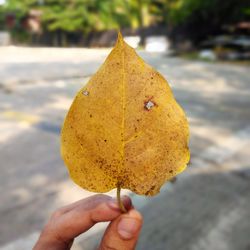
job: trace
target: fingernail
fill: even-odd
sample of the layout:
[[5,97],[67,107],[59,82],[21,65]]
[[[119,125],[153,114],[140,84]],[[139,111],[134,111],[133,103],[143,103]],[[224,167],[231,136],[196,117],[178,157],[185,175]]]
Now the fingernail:
[[134,234],[139,230],[140,224],[138,220],[134,218],[133,218],[126,217],[122,218],[118,225],[118,232],[123,239],[129,239],[133,238]]

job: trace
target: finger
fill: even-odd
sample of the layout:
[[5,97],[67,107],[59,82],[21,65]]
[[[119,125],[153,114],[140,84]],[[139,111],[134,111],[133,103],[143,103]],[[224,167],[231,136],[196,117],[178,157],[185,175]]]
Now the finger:
[[[86,231],[98,222],[110,221],[118,217],[121,213],[119,206],[116,200],[108,196],[104,195],[96,195],[84,200],[83,200],[71,207],[69,211],[63,212],[62,216],[57,219],[53,225],[52,230],[57,236],[57,237],[65,242],[69,241],[76,237],[80,234]],[[125,207],[129,210],[131,206],[131,201],[128,196],[124,196],[122,199]]]
[[103,238],[99,249],[109,249],[130,250],[135,249],[135,248],[139,235],[143,221],[142,217],[140,213],[133,209],[131,209],[128,213],[120,215],[120,216],[111,222],[106,231]]
[[79,206],[92,207],[94,206],[102,201],[113,200],[113,198],[109,196],[100,194],[99,195],[95,195],[87,198],[82,199],[71,204],[64,206],[59,209],[60,213],[62,214],[66,213]]
[[[99,201],[108,199],[112,200],[116,200],[116,199],[106,195],[104,195],[100,194],[102,195],[97,195],[86,198],[83,199],[66,206],[60,208],[60,214],[62,214],[66,213],[79,206],[81,206],[84,204],[87,208],[88,204],[89,206],[93,206],[94,204],[92,203],[99,203]],[[126,203],[124,204],[130,207],[132,205],[131,203],[131,199],[129,198],[130,197],[125,195],[120,198]]]

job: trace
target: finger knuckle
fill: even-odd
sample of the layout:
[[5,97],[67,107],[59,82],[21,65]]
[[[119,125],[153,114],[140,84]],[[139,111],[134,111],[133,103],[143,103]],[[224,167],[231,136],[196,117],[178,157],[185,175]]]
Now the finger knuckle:
[[101,205],[102,204],[106,203],[107,201],[113,199],[109,196],[101,194],[96,194],[98,195],[93,196],[88,200],[88,204],[87,206],[91,208],[94,208]]

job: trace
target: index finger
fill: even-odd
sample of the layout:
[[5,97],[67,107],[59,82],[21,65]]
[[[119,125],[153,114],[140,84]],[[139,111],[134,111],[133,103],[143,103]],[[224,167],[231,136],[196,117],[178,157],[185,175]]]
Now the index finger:
[[[59,215],[55,221],[55,222],[50,230],[60,239],[65,242],[73,239],[90,228],[95,224],[99,222],[111,221],[118,217],[121,213],[119,206],[116,200],[106,195],[97,195],[84,199],[76,203],[64,208],[65,209],[60,217]],[[123,199],[124,206],[129,210],[131,207],[131,199],[126,195]]]

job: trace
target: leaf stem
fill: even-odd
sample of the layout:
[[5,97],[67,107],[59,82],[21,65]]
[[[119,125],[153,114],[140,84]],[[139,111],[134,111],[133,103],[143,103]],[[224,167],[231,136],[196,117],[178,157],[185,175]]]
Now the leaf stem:
[[121,187],[119,183],[117,186],[117,199],[120,209],[122,212],[123,213],[127,213],[127,211],[125,207],[124,206],[123,201],[122,203],[120,192],[121,194]]

